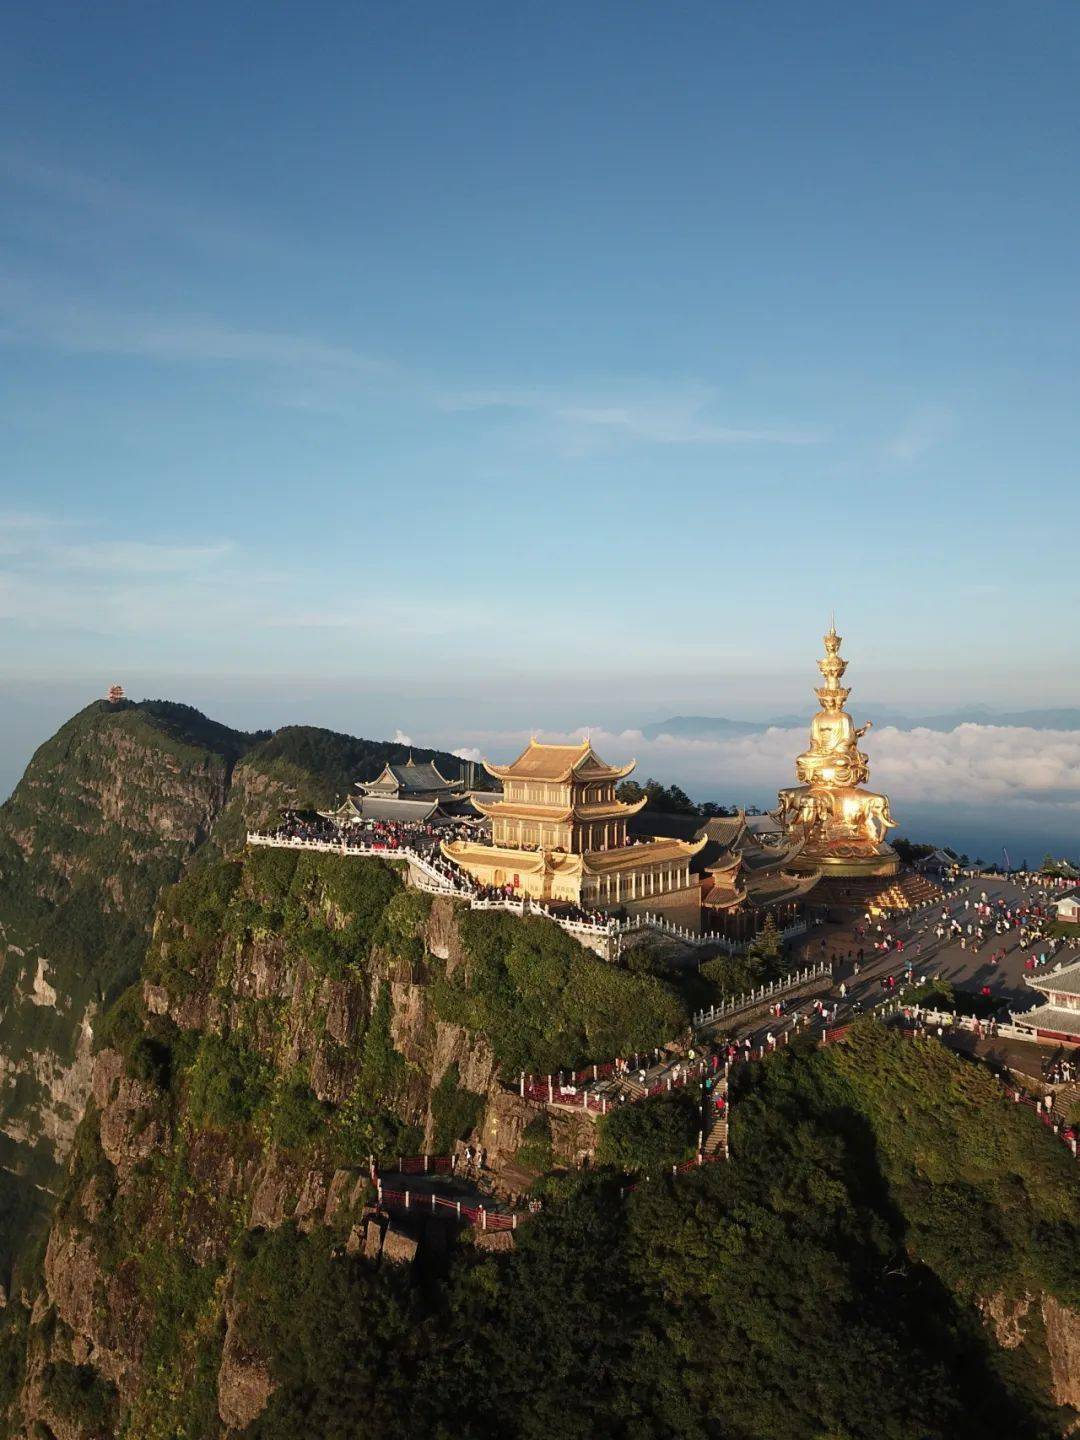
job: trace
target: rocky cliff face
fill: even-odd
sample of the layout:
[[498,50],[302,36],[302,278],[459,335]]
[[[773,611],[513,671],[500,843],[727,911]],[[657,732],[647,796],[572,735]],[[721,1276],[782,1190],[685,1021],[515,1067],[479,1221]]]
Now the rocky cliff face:
[[[189,707],[171,702],[96,702],[78,714],[38,751],[0,816],[0,1285],[10,1286],[12,1260],[47,1207],[89,1094],[94,1019],[138,973],[159,895],[193,859],[235,851],[248,828],[273,823],[284,806],[326,804],[390,760],[405,759],[407,749],[305,726],[248,736],[209,720]],[[439,754],[447,773],[458,762]]]
[[[404,890],[399,876],[383,863],[262,851],[198,871],[165,896],[141,980],[107,1019],[92,1066],[92,1097],[48,1240],[42,1289],[33,1301],[26,1365],[16,1412],[24,1425],[44,1424],[57,1436],[92,1434],[96,1416],[136,1434],[226,1434],[245,1427],[266,1405],[274,1384],[268,1365],[245,1337],[245,1237],[262,1232],[327,1230],[352,1254],[364,1249],[369,1154],[445,1149],[487,1129],[493,1159],[517,1149],[529,1116],[525,1104],[499,1090],[491,1047],[439,1016],[436,985],[461,959],[454,905]],[[206,1372],[206,1386],[185,1392],[184,1376],[191,1365]],[[81,1392],[72,1403],[70,1375],[81,1376]],[[378,1248],[389,1258],[394,1248],[383,1235]]]
[[90,1083],[90,1044],[94,1017],[137,972],[159,894],[205,840],[224,804],[233,765],[250,740],[184,707],[155,701],[142,705],[97,702],[72,719],[36,753],[20,785],[0,811],[0,1126],[4,1163],[0,1263],[5,1271],[23,1224],[49,1190],[81,1116]]

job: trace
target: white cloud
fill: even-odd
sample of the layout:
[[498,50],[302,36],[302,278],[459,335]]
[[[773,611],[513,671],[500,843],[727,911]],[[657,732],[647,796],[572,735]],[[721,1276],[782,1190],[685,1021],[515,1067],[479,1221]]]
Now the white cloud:
[[495,387],[444,394],[438,404],[450,412],[498,410],[532,413],[571,432],[589,433],[601,440],[629,439],[664,445],[706,445],[759,444],[806,445],[821,442],[822,434],[784,428],[731,426],[716,419],[722,398],[713,388],[697,384],[661,385],[645,381],[611,383],[587,396],[549,387]]
[[111,573],[118,576],[175,574],[203,568],[231,554],[233,549],[230,541],[200,546],[158,544],[139,541],[103,541],[94,543],[48,547],[46,558],[51,564],[74,570]]
[[913,464],[944,440],[953,426],[954,417],[951,411],[942,406],[926,406],[913,413],[899,430],[885,443],[885,459],[900,465]]
[[52,239],[63,238],[64,230],[57,223],[57,211],[69,211],[70,223],[66,228],[80,246],[85,244],[88,229],[96,225],[105,235],[124,230],[136,237],[151,235],[223,256],[235,255],[242,258],[259,255],[290,260],[300,257],[310,259],[310,236],[306,240],[307,249],[282,245],[280,227],[256,226],[220,211],[178,201],[173,193],[164,194],[126,184],[111,173],[106,179],[88,170],[59,165],[19,145],[0,146],[0,174],[20,190],[24,206],[28,201],[48,227]]
[[479,763],[483,760],[483,755],[478,747],[462,747],[451,750],[451,754],[463,760],[475,763]]
[[393,738],[394,743],[409,746],[413,745],[413,739],[399,728],[395,730]]
[[[866,742],[871,766],[871,786],[891,795],[894,812],[902,820],[903,802],[966,805],[1025,805],[1032,802],[1066,804],[1080,802],[1080,732],[1035,730],[1030,728],[964,724],[949,732],[876,728]],[[696,796],[740,803],[769,798],[781,786],[795,783],[794,759],[807,745],[806,729],[778,729],[715,740],[695,740],[663,735],[649,741],[637,729],[614,732],[593,726],[588,733],[604,758],[623,763],[636,758],[639,776],[649,775],[666,783],[678,783]],[[469,736],[486,755],[502,760],[512,758],[528,739],[528,731],[507,731]],[[582,727],[558,735],[547,733],[543,739],[576,740],[585,732]]]
[[73,353],[109,355],[198,364],[244,363],[302,370],[314,369],[354,375],[382,373],[387,365],[352,349],[299,334],[233,326],[212,317],[130,312],[58,297],[30,285],[9,280],[0,284],[0,313],[10,328],[5,339],[52,347]]

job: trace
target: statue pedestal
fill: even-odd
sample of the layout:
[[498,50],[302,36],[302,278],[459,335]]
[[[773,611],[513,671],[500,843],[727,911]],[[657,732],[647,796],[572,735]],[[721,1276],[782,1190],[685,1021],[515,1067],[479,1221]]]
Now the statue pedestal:
[[900,866],[899,856],[888,844],[881,842],[875,845],[868,841],[863,844],[849,840],[815,847],[812,842],[807,843],[785,868],[801,872],[819,871],[823,877],[888,877],[896,874]]

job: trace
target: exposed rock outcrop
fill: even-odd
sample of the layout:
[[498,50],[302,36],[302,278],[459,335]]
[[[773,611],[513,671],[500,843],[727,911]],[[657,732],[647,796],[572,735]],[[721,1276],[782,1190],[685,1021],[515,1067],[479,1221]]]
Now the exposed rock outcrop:
[[1042,1298],[1041,1307],[1045,1330],[1054,1399],[1060,1405],[1068,1405],[1080,1412],[1080,1313],[1062,1305],[1054,1297],[1047,1295]]
[[978,1307],[987,1325],[992,1329],[998,1344],[1007,1349],[1015,1349],[1022,1343],[1026,1332],[1025,1322],[1035,1298],[1027,1294],[1013,1299],[1000,1291],[979,1300]]
[[218,1377],[218,1413],[223,1423],[231,1429],[242,1430],[263,1412],[275,1388],[275,1383],[265,1362],[244,1346],[235,1323],[236,1315],[235,1308],[229,1305],[226,1309],[226,1328]]

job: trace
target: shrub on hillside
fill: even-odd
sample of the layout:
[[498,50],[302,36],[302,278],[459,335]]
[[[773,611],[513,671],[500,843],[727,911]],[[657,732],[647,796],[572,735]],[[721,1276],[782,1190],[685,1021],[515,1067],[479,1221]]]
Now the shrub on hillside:
[[435,998],[440,1018],[487,1037],[504,1072],[545,1072],[619,1054],[648,1049],[673,1037],[686,1025],[689,1012],[675,989],[649,974],[633,974],[598,959],[552,922],[489,912],[467,912],[460,926],[466,960],[435,986]]
[[612,1111],[601,1119],[597,1158],[599,1164],[612,1166],[627,1172],[657,1175],[672,1165],[686,1160],[695,1152],[701,1124],[700,1104],[684,1091],[675,1092],[636,1104],[627,1104]]

